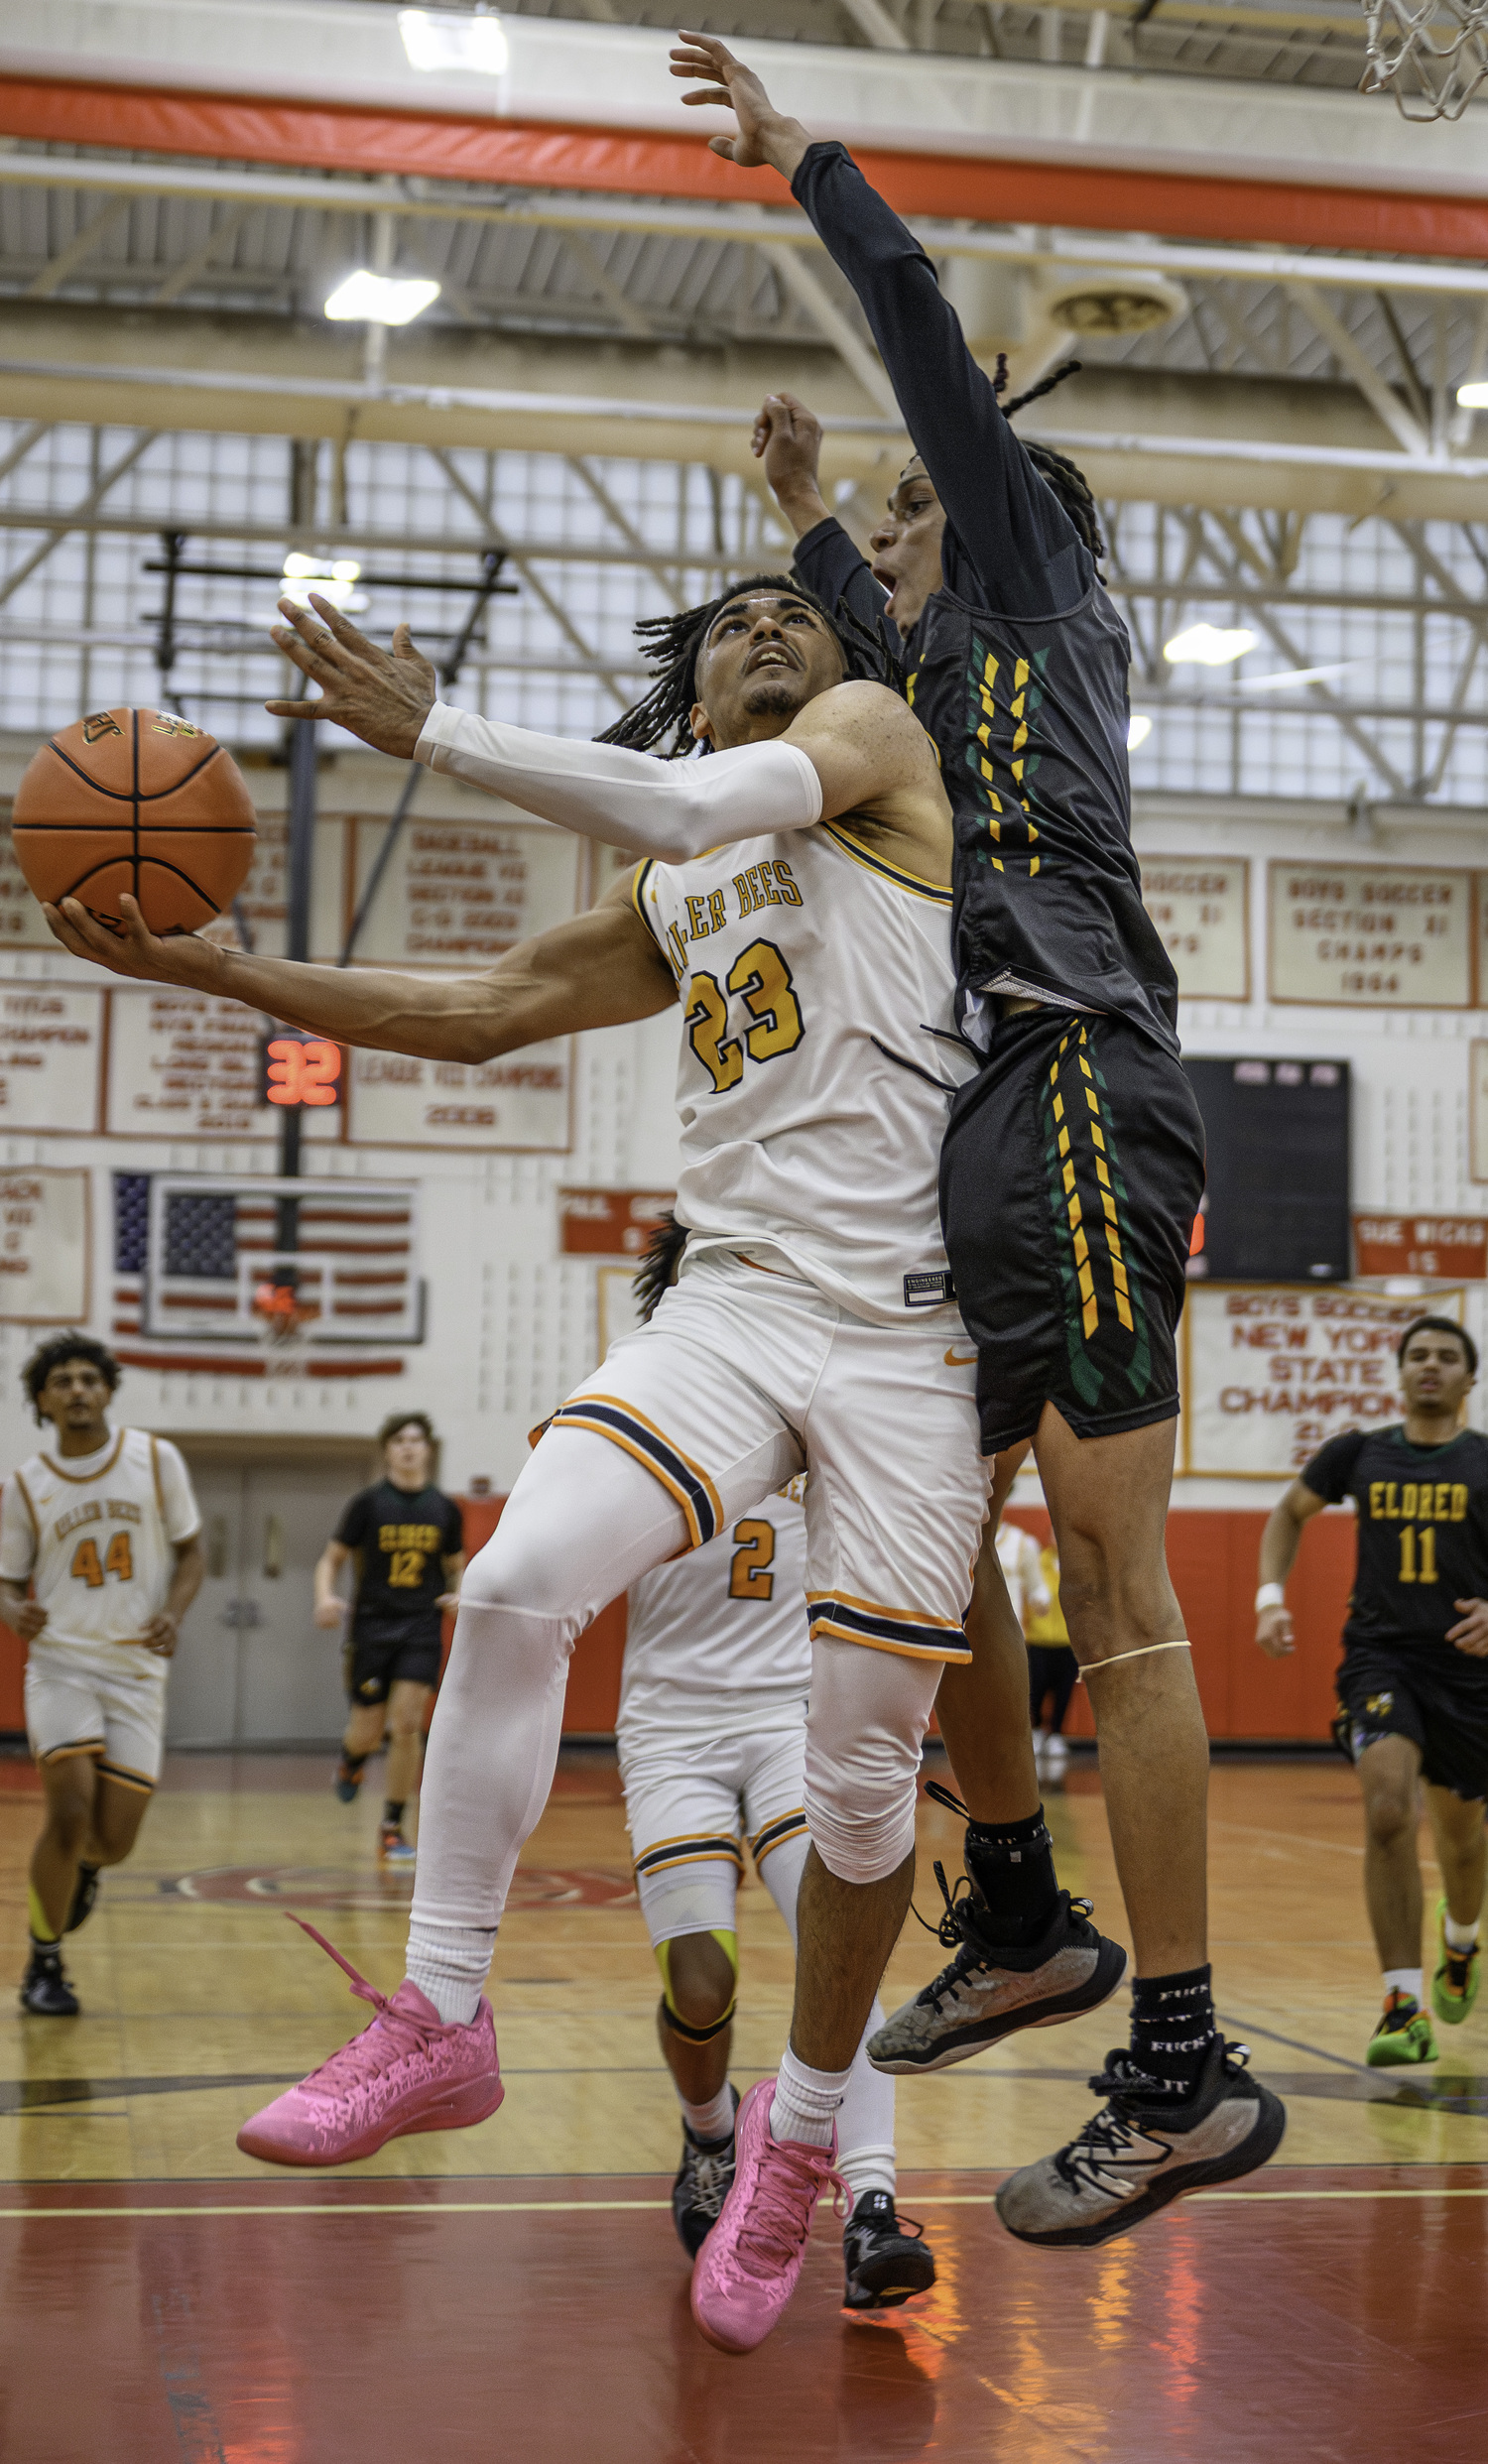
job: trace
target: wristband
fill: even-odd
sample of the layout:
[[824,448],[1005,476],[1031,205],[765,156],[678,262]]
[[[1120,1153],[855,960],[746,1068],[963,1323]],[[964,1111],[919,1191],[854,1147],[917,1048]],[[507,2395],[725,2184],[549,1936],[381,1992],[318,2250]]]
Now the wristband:
[[1257,1591],[1255,1602],[1255,1611],[1259,1614],[1269,1609],[1285,1606],[1285,1586],[1277,1582],[1263,1583]]

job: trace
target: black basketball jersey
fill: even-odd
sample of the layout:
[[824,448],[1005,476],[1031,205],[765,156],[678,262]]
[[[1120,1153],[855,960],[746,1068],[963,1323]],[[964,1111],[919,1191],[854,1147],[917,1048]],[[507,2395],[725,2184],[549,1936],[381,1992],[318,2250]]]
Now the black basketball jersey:
[[[910,701],[936,745],[955,827],[953,927],[960,994],[1024,992],[1125,1016],[1177,1053],[1177,974],[1142,901],[1140,871],[1130,839],[1128,635],[1073,525],[1003,416],[987,376],[972,357],[926,253],[837,144],[809,148],[793,189],[860,300],[918,450],[945,510],[941,589],[931,596],[904,654]],[[835,524],[822,524],[797,547],[797,569],[830,608],[845,589],[857,612],[878,625],[883,604],[866,566]]]
[[334,1538],[358,1555],[358,1576],[352,1618],[352,1634],[366,1639],[412,1628],[438,1633],[438,1599],[445,1587],[442,1558],[458,1553],[463,1547],[461,1514],[456,1501],[432,1486],[413,1494],[384,1479],[353,1497],[345,1509]]
[[1442,1446],[1413,1446],[1400,1424],[1368,1433],[1352,1431],[1329,1440],[1300,1474],[1307,1489],[1335,1504],[1351,1496],[1357,1514],[1357,1563],[1344,1644],[1407,1646],[1423,1650],[1488,1688],[1488,1661],[1461,1654],[1444,1637],[1461,1618],[1457,1600],[1488,1597],[1488,1438],[1463,1430]]

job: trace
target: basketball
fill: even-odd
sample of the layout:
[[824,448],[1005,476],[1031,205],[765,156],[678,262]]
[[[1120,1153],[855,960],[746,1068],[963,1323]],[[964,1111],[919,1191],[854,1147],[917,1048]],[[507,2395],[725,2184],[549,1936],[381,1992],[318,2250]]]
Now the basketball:
[[157,934],[191,931],[228,908],[247,876],[255,840],[255,809],[237,764],[212,736],[181,716],[148,708],[121,708],[88,715],[51,738],[26,768],[15,795],[12,827],[17,862],[37,899],[55,904],[75,896],[106,925],[119,926],[118,899],[125,891],[137,898],[147,925]]

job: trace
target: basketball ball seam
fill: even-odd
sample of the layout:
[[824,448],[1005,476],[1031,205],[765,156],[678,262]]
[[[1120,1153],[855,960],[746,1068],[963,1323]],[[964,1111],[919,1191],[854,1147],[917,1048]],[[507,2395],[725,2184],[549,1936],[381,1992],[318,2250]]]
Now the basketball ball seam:
[[[164,789],[150,792],[142,792],[138,786],[137,718],[135,732],[135,786],[133,791],[120,791],[105,787],[74,761],[52,740],[46,748],[96,794],[114,801],[140,804],[173,796],[199,776],[221,753],[223,748],[218,744],[192,769]],[[21,826],[69,826],[73,825],[22,824]]]

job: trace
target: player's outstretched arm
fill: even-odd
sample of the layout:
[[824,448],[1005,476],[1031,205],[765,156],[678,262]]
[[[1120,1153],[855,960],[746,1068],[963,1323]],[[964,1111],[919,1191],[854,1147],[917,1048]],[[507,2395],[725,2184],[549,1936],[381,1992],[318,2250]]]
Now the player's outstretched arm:
[[628,882],[620,881],[592,910],[521,944],[484,976],[438,983],[381,970],[319,966],[227,950],[196,935],[151,935],[132,897],[120,898],[126,928],[116,936],[73,899],[44,910],[54,934],[68,950],[128,979],[166,982],[239,1001],[282,1022],[348,1046],[476,1063],[562,1035],[638,1020],[666,1008],[676,997],[676,982],[631,903]]
[[1283,1598],[1266,1600],[1268,1589],[1280,1593],[1295,1564],[1304,1524],[1328,1502],[1300,1479],[1294,1481],[1270,1516],[1263,1532],[1259,1564],[1256,1643],[1270,1658],[1289,1657],[1295,1650],[1294,1622]]
[[432,669],[415,654],[405,626],[397,628],[392,656],[368,640],[327,602],[311,594],[311,612],[282,601],[289,623],[274,635],[287,657],[321,689],[319,699],[268,703],[269,712],[302,720],[331,719],[381,750],[409,755],[497,795],[546,820],[633,853],[681,863],[738,838],[807,826],[821,816],[819,790],[807,763],[778,739],[737,746],[704,761],[666,762],[630,748],[544,735],[434,701]]

